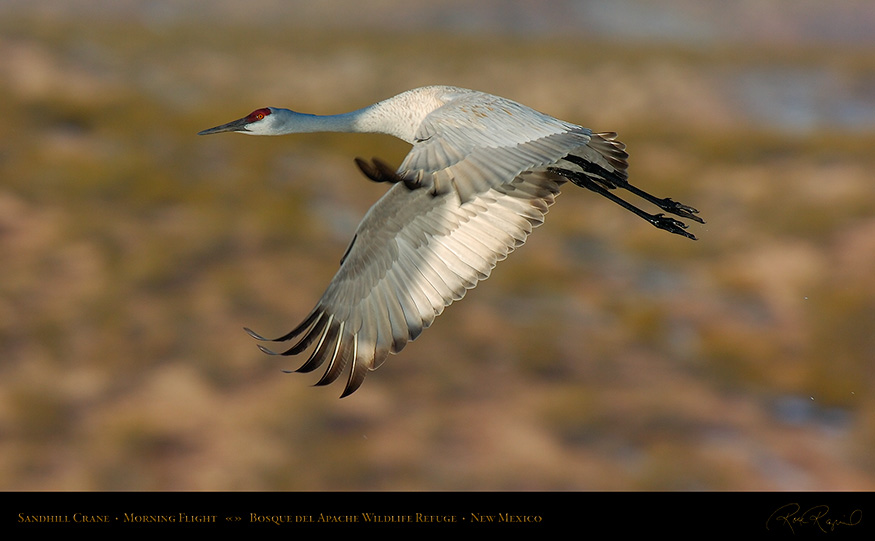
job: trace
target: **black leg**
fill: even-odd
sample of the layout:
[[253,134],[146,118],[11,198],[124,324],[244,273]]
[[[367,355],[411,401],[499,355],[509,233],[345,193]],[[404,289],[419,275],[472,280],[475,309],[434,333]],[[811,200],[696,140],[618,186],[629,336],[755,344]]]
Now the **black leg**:
[[568,155],[564,159],[581,167],[585,173],[596,176],[599,180],[604,179],[604,184],[608,187],[618,187],[626,190],[642,198],[667,212],[701,223],[705,223],[703,219],[696,215],[699,211],[694,208],[680,203],[668,198],[658,198],[632,185],[622,176],[608,171],[601,167],[578,156]]
[[[590,190],[601,195],[649,222],[657,228],[695,240],[698,240],[694,235],[686,231],[687,225],[679,221],[661,214],[650,214],[612,193],[601,183],[582,173],[556,168],[549,168],[552,172],[568,179],[576,185]],[[617,183],[617,179],[611,178],[611,182],[621,187],[631,186],[627,182]],[[670,209],[656,203],[655,204],[664,210],[684,216],[676,211],[679,209]],[[690,212],[685,209],[696,210],[686,206],[680,205],[682,211]],[[666,201],[651,197],[645,197],[649,202],[653,199],[659,201]],[[628,191],[633,193],[642,192],[637,189]],[[703,223],[697,216],[686,216],[691,217]]]

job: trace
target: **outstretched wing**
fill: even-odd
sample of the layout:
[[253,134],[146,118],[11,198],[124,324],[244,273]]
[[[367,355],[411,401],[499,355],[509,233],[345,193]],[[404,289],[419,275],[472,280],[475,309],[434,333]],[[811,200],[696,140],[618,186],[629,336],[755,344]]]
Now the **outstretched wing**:
[[[453,192],[435,196],[426,189],[411,190],[402,183],[396,184],[372,207],[360,225],[338,271],[317,305],[301,325],[276,341],[298,338],[297,343],[281,354],[296,355],[312,347],[311,356],[298,371],[309,372],[327,363],[326,371],[317,386],[334,382],[348,364],[353,363],[343,397],[360,387],[366,374],[380,366],[390,352],[396,353],[428,327],[446,306],[463,297],[467,290],[488,277],[493,267],[516,247],[524,243],[531,230],[540,224],[558,192],[562,180],[546,174],[520,175],[509,183],[460,205]],[[256,339],[265,339],[249,331]]]
[[[318,385],[332,383],[352,364],[343,397],[357,390],[368,372],[377,369],[390,353],[396,353],[428,327],[444,309],[489,275],[493,267],[524,241],[535,226],[541,223],[565,179],[546,168],[572,153],[625,179],[626,156],[621,143],[593,134],[587,129],[555,119],[509,100],[475,92],[463,92],[427,116],[420,127],[414,146],[400,167],[396,184],[370,209],[359,226],[338,271],[315,308],[300,326],[275,341],[298,340],[282,355],[295,355],[312,348],[312,353],[298,371],[307,373],[328,363]],[[392,180],[385,167],[375,162],[373,168],[359,164],[374,181]],[[248,330],[255,339],[266,339]]]

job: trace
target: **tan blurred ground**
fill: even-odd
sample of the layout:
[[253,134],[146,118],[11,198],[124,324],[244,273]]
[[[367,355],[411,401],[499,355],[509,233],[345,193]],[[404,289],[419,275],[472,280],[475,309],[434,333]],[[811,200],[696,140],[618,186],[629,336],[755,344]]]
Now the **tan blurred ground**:
[[[0,28],[0,484],[3,490],[532,490],[875,490],[875,202],[873,126],[829,122],[836,95],[865,96],[875,80],[875,64],[869,48],[846,44],[701,46],[511,33],[400,32],[254,24],[250,18],[198,24],[197,19],[75,18],[33,10],[4,18]],[[313,375],[283,375],[299,361],[261,355],[241,327],[281,335],[304,317],[327,285],[359,219],[385,188],[362,180],[351,159],[358,155],[399,163],[407,147],[386,137],[351,135],[250,138],[234,135],[197,138],[194,133],[270,104],[319,114],[351,110],[416,86],[435,83],[465,86],[500,94],[597,130],[616,130],[629,147],[635,184],[695,206],[709,223],[694,227],[697,243],[663,233],[596,195],[568,186],[542,227],[483,283],[376,373],[352,397],[337,400],[342,387],[312,388]],[[782,99],[800,101],[782,117]]]

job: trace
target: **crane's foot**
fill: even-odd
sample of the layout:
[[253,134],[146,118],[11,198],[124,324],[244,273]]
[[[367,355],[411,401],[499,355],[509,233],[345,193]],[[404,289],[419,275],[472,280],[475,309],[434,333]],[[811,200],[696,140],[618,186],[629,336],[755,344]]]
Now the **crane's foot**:
[[672,233],[684,236],[693,240],[697,240],[696,236],[686,230],[688,226],[684,223],[660,213],[661,214],[652,215],[644,218],[659,229],[665,230]]
[[701,217],[697,216],[699,211],[694,208],[675,201],[670,198],[659,199],[655,198],[651,201],[661,209],[668,212],[684,218],[690,219],[698,223],[704,224],[705,222]]
[[703,224],[704,220],[697,216],[698,210],[694,208],[674,201],[669,198],[658,198],[630,184],[623,178],[617,175],[609,175],[608,172],[596,165],[575,156],[566,159],[587,168],[584,172],[552,167],[547,170],[569,180],[576,185],[597,193],[639,216],[658,228],[694,240],[698,240],[696,236],[686,231],[687,225],[681,221],[668,217],[663,214],[650,214],[612,193],[609,187],[619,187],[639,196],[663,210],[681,217],[690,219]]

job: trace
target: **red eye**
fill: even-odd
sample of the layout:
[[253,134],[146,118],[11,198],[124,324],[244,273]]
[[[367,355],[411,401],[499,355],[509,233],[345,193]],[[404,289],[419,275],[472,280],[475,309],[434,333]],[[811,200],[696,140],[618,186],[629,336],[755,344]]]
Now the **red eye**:
[[252,112],[246,118],[247,122],[251,123],[259,121],[263,119],[267,116],[271,114],[271,110],[267,108],[263,108]]

